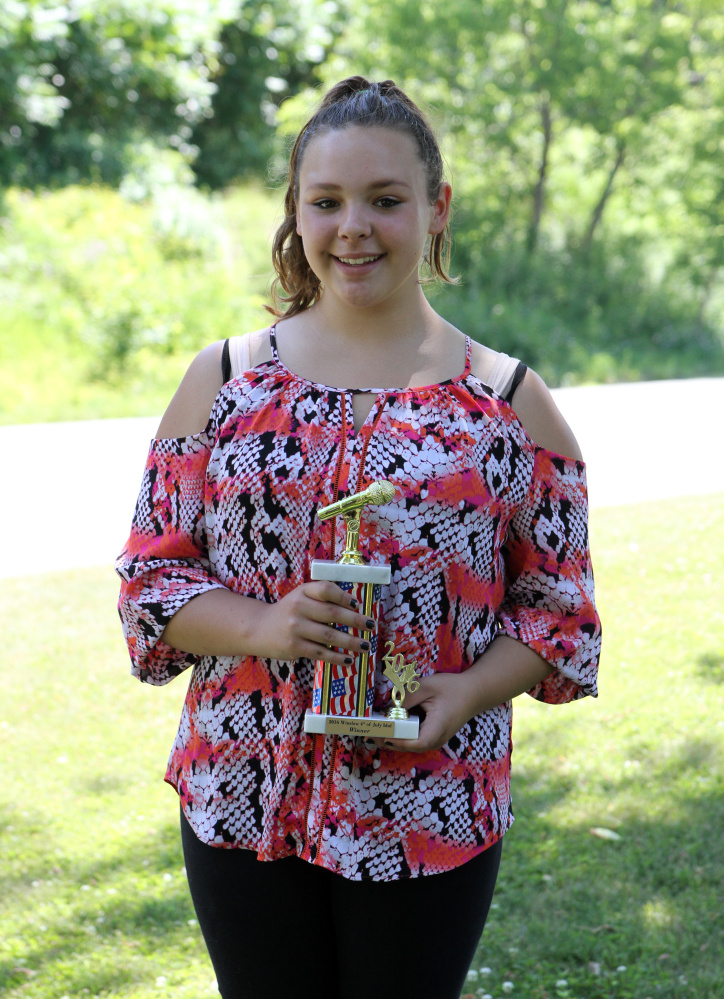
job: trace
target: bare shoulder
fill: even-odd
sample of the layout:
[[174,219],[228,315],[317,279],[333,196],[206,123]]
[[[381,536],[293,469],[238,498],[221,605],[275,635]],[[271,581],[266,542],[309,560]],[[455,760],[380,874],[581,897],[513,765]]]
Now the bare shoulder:
[[224,341],[220,340],[207,346],[194,358],[170,403],[162,419],[155,438],[180,438],[202,432],[207,425],[213,404],[222,386],[222,354]]
[[523,380],[515,392],[512,403],[515,413],[529,435],[538,445],[558,454],[582,461],[580,448],[572,431],[560,412],[546,384],[534,370],[528,369]]

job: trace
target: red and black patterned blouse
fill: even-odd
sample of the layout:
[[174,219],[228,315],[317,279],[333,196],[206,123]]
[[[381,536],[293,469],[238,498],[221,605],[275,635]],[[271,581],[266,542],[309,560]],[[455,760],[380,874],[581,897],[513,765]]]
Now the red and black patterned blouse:
[[[499,839],[513,822],[510,804],[511,703],[474,716],[442,749],[422,755],[382,750],[362,739],[306,735],[303,716],[311,701],[313,663],[251,657],[197,656],[171,648],[159,638],[173,614],[196,595],[220,586],[262,601],[276,601],[309,578],[310,559],[338,555],[344,540],[343,524],[318,521],[317,508],[380,479],[390,480],[397,490],[392,503],[365,509],[359,543],[364,556],[392,564],[392,581],[382,598],[379,640],[390,640],[424,674],[465,671],[500,631],[528,645],[556,669],[529,693],[554,704],[595,693],[600,636],[588,547],[585,466],[535,445],[508,404],[470,372],[470,342],[463,374],[438,385],[404,390],[375,390],[376,402],[358,435],[353,428],[351,392],[306,381],[283,367],[272,338],[273,358],[223,385],[202,434],[152,441],[129,540],[116,565],[123,582],[119,608],[135,674],[145,682],[162,685],[190,666],[194,669],[165,779],[178,790],[187,819],[201,840],[215,846],[252,848],[263,861],[295,854],[350,879],[386,880],[437,873],[460,865]],[[388,680],[377,676],[377,705],[389,702]]]

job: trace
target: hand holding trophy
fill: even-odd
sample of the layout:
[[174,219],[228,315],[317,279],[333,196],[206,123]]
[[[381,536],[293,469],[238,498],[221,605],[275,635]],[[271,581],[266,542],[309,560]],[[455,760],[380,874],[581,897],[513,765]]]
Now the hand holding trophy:
[[[306,711],[304,728],[306,732],[370,737],[405,738],[416,739],[419,731],[419,718],[409,715],[402,705],[406,690],[415,691],[418,686],[414,663],[405,664],[402,654],[394,655],[393,642],[387,641],[387,654],[383,659],[386,675],[393,683],[393,706],[386,716],[373,713],[375,657],[377,640],[375,631],[364,631],[362,636],[370,645],[369,649],[359,653],[351,665],[339,665],[317,660],[314,678],[313,706]],[[366,490],[320,509],[317,515],[323,520],[340,515],[344,517],[346,529],[345,548],[338,561],[312,560],[311,579],[316,580],[332,580],[353,595],[365,616],[377,621],[382,585],[389,584],[391,573],[390,566],[381,564],[367,564],[358,549],[361,511],[368,504],[377,505],[391,501],[395,488],[387,481],[372,482]]]

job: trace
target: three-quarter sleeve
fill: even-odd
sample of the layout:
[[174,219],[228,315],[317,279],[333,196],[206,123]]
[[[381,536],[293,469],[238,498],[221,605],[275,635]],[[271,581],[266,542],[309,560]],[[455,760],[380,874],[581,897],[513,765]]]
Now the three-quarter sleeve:
[[528,692],[535,698],[551,703],[563,703],[584,696],[597,694],[596,681],[601,639],[600,621],[595,608],[593,578],[588,539],[588,506],[584,463],[536,447],[529,491],[512,518],[504,548],[506,571],[506,592],[498,617],[500,632],[529,646],[555,669],[551,674]]
[[205,479],[211,446],[210,435],[206,432],[180,439],[156,439],[151,444],[133,519],[130,536],[116,563],[116,569],[122,581],[118,608],[132,663],[132,672],[142,681],[161,686],[196,662],[198,657],[170,646],[161,639],[165,627],[176,612],[194,597],[212,589],[223,588],[223,583],[213,577],[207,553],[205,526]]

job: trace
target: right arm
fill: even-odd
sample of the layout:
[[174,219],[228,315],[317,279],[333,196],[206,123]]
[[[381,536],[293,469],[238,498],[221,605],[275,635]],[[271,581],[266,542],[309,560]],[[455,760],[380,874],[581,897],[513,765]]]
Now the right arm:
[[[137,619],[136,640],[128,636],[132,657],[145,644],[149,645],[148,661],[156,650],[164,660],[175,659],[177,665],[160,670],[139,665],[136,671],[142,678],[162,684],[202,655],[235,656],[250,655],[287,660],[303,657],[341,663],[350,654],[359,653],[362,640],[335,629],[334,624],[365,631],[365,617],[354,610],[352,598],[332,582],[309,582],[297,587],[275,605],[234,593],[211,576],[205,551],[189,551],[188,539],[183,538],[183,524],[196,523],[195,542],[198,547],[204,531],[199,523],[202,511],[189,510],[189,504],[200,496],[205,467],[197,451],[190,462],[186,452],[175,454],[192,437],[203,437],[211,408],[221,386],[221,352],[224,343],[220,341],[201,352],[193,361],[161,421],[154,446],[161,451],[167,442],[180,470],[176,472],[166,464],[160,471],[156,463],[145,481],[147,536],[135,540],[135,555],[130,566],[130,542],[118,564],[125,581],[120,610],[127,626]],[[170,504],[167,496],[172,481],[178,493]],[[171,590],[175,597],[168,606],[161,606]],[[136,596],[143,588],[145,575],[145,598]],[[343,651],[331,652],[330,644]],[[155,628],[152,640],[144,641]]]
[[352,598],[334,583],[318,581],[300,585],[276,603],[270,604],[239,595],[227,589],[213,590],[193,598],[173,616],[163,633],[163,641],[177,649],[197,655],[254,656],[284,660],[293,660],[299,658],[320,659],[341,664],[345,658],[344,652],[332,652],[327,646],[332,645],[355,654],[361,651],[361,639],[336,630],[333,625],[343,625],[363,631],[365,627],[366,618],[352,608],[356,605]]

